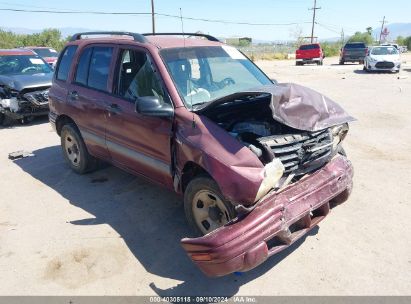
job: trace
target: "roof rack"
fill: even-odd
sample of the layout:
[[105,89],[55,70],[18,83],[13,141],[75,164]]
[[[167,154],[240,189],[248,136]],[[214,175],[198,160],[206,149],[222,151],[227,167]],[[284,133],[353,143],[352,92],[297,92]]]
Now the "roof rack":
[[74,34],[69,41],[73,41],[80,40],[82,36],[95,35],[115,35],[128,36],[133,37],[134,41],[140,42],[143,43],[147,42],[147,40],[143,35],[136,33],[129,32],[115,31],[99,31],[95,32],[86,32],[78,33]]
[[203,37],[210,41],[221,42],[215,37],[207,34],[197,33],[144,33],[143,36],[190,36]]

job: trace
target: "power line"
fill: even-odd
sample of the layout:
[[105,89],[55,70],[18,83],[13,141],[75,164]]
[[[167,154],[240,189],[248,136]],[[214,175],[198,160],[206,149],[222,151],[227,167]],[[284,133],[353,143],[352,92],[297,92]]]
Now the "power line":
[[312,28],[311,35],[311,43],[313,43],[314,35],[314,28],[316,15],[316,11],[319,9],[321,9],[321,7],[317,7],[316,4],[316,0],[314,0],[314,4],[313,8],[309,9],[312,10],[313,10]]
[[[27,13],[38,13],[61,14],[81,14],[104,15],[150,15],[167,17],[180,19],[181,17],[177,15],[167,14],[163,13],[149,12],[116,12],[94,11],[81,11],[59,10],[51,10],[47,9],[37,10],[22,9],[4,8],[0,8],[0,11],[7,11]],[[261,26],[286,26],[307,24],[312,22],[301,22],[279,23],[263,23],[241,22],[218,19],[212,19],[189,17],[183,17],[183,19],[188,20],[207,22],[215,23],[232,24],[240,25]]]
[[151,0],[152,17],[152,33],[155,34],[155,13],[154,4],[154,0]]

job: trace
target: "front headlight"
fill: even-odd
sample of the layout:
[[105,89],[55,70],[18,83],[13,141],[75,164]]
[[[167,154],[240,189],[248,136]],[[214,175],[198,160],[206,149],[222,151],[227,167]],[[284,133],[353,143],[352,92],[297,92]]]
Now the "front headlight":
[[349,127],[348,123],[344,123],[346,124],[339,125],[332,128],[331,130],[333,137],[333,150],[335,151],[340,143],[343,141],[347,134],[349,129]]

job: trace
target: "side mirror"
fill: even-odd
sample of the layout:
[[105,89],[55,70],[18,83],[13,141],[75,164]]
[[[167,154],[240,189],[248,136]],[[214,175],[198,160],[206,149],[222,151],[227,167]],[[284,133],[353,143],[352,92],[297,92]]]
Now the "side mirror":
[[161,103],[158,97],[154,96],[143,96],[145,97],[140,97],[136,100],[135,105],[136,112],[137,112],[143,115],[157,117],[172,117],[174,113],[174,111],[171,105],[167,103]]

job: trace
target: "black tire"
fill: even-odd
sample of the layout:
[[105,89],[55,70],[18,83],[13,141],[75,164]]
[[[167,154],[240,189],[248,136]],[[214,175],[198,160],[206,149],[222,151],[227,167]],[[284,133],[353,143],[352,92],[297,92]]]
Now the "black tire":
[[[8,127],[13,125],[16,121],[8,116],[4,114],[3,113],[3,117],[2,120],[0,124],[1,125],[5,127]],[[1,121],[1,117],[0,119]]]
[[0,126],[2,126],[5,119],[5,115],[2,113],[0,113]]
[[[236,212],[233,205],[225,199],[215,181],[207,176],[202,175],[193,179],[188,185],[184,193],[184,208],[187,221],[195,236],[202,236],[214,230],[210,224],[210,219],[213,224],[222,226],[223,224],[236,217]],[[195,208],[199,209],[203,209],[207,203],[200,200],[202,194],[211,197],[208,195],[214,196],[217,207],[213,206],[205,208],[209,208],[203,212],[208,212],[209,217],[201,222],[203,226],[198,225],[194,210]],[[213,221],[212,211],[214,216],[216,215],[215,209],[220,217],[220,220],[217,219]],[[204,222],[209,223],[209,230],[208,232],[207,227]],[[223,208],[217,206],[223,204]]]
[[339,65],[344,65],[345,61],[344,63],[344,60],[340,60],[339,63]]
[[19,121],[21,125],[25,125],[30,123],[34,120],[34,116],[28,116],[24,117],[20,119],[19,120]]
[[90,155],[87,150],[86,146],[77,127],[73,124],[67,124],[62,127],[61,134],[61,145],[64,158],[66,162],[75,173],[80,174],[84,174],[92,171],[96,169],[98,164],[97,159]]

